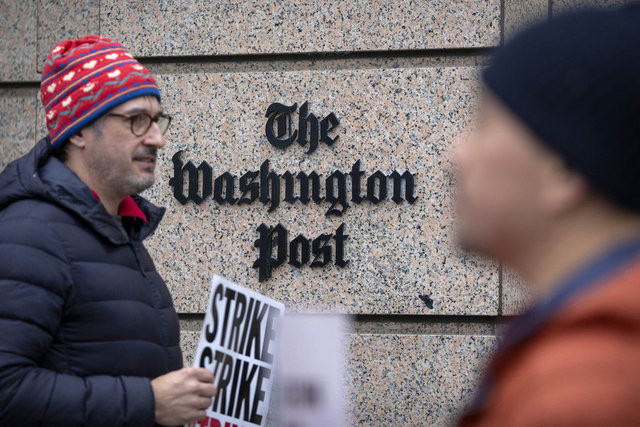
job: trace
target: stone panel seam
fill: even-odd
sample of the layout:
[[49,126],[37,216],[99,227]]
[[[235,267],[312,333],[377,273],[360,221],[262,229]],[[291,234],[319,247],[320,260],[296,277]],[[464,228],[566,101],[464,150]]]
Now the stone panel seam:
[[39,100],[38,98],[38,94],[36,93],[32,100],[34,103],[34,109],[35,113],[33,122],[34,126],[34,145],[37,144],[37,143],[42,136],[39,136],[39,132],[38,125],[39,121],[38,116],[38,104]]
[[505,0],[501,0],[500,3],[500,46],[504,46],[505,32]]
[[390,58],[395,59],[429,57],[449,57],[454,56],[473,57],[490,55],[497,48],[493,47],[474,47],[470,48],[417,49],[405,50],[370,51],[315,52],[255,54],[210,55],[176,56],[143,56],[135,57],[142,63],[148,64],[155,63],[164,63],[168,64],[183,63],[239,62],[263,62],[309,60],[323,61],[334,60]]
[[37,74],[39,71],[40,67],[38,63],[39,53],[39,48],[40,42],[39,44],[40,35],[39,12],[39,1],[41,0],[35,0],[34,2],[36,18],[36,39],[35,54],[34,63],[35,67],[34,68]]
[[501,317],[503,314],[503,296],[504,298],[503,287],[504,284],[503,279],[503,270],[504,268],[502,264],[499,265],[498,290],[498,317]]
[[[346,316],[350,316],[354,322],[364,322],[368,321],[387,322],[420,322],[441,323],[445,322],[450,323],[495,323],[503,318],[511,317],[509,316],[481,315],[466,315],[462,314],[445,315],[400,314],[352,314],[338,313],[338,315]],[[182,320],[189,321],[202,320],[205,313],[201,312],[197,313],[191,313],[179,312],[178,317]],[[336,313],[317,313],[311,312],[309,313],[299,313],[312,316],[332,316]]]
[[[480,61],[489,57],[495,48],[467,48],[463,49],[452,49],[412,51],[357,52],[306,54],[283,54],[212,56],[183,56],[161,57],[142,57],[136,58],[145,65],[181,65],[196,64],[200,65],[215,64],[235,65],[238,69],[228,70],[224,72],[243,72],[252,65],[259,64],[274,66],[274,64],[292,64],[292,67],[280,67],[284,71],[300,71],[330,69],[334,69],[336,64],[351,60],[356,61],[385,61],[430,59],[435,60],[451,60],[459,62]],[[7,82],[0,81],[0,88],[14,88],[39,87],[41,83],[37,80],[24,80]],[[380,64],[379,68],[391,68],[394,64]],[[426,64],[420,66],[437,67],[437,64]],[[460,64],[464,66],[470,66],[474,64]],[[352,68],[361,68],[359,65]]]
[[[352,318],[352,329],[351,333],[359,335],[369,334],[392,335],[477,335],[496,336],[496,330],[513,317],[483,316],[473,315],[469,316],[459,315],[353,315],[343,314]],[[181,328],[182,332],[200,332],[204,318],[204,313],[179,313]],[[320,316],[329,314],[313,314],[309,315]]]
[[0,90],[5,89],[19,89],[40,88],[40,82],[36,81],[15,81],[11,82],[0,82]]
[[352,316],[355,322],[370,321],[374,320],[381,322],[395,322],[399,321],[406,322],[424,322],[439,323],[443,322],[454,323],[462,322],[471,323],[481,323],[494,322],[499,318],[494,315],[471,315],[457,314],[449,315],[445,314],[437,315],[409,314],[356,314]]

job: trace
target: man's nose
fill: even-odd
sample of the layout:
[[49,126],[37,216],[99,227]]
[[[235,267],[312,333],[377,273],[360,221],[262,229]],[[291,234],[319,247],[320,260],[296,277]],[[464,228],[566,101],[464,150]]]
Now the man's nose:
[[164,137],[157,123],[153,122],[151,126],[147,132],[144,136],[142,141],[144,145],[152,146],[158,149],[162,149],[165,145]]
[[447,163],[446,167],[449,172],[453,173],[457,173],[462,165],[467,154],[467,147],[469,143],[468,141],[471,136],[470,131],[465,131],[456,136],[454,140],[447,153]]

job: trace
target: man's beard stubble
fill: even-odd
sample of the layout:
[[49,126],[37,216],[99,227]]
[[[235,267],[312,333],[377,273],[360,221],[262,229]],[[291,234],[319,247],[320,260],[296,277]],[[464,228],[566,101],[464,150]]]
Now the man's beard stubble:
[[[150,176],[137,176],[133,171],[130,165],[126,171],[121,170],[114,165],[106,161],[104,157],[96,156],[91,158],[89,165],[97,176],[112,189],[115,193],[125,195],[131,195],[139,193],[147,189],[153,185],[154,181],[154,175],[152,171]],[[134,154],[132,161],[139,158],[150,157],[157,158],[157,149],[152,147],[146,147]]]

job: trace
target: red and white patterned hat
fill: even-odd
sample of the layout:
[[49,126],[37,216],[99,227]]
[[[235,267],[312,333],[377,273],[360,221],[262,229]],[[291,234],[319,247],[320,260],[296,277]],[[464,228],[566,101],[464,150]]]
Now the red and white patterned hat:
[[47,126],[51,143],[55,147],[59,147],[71,136],[114,107],[136,97],[147,95],[156,96],[160,101],[160,94],[156,83],[148,70],[132,57],[121,44],[99,36],[87,36],[77,40],[66,40],[56,45],[49,54],[45,63],[41,83],[41,98],[44,106]]

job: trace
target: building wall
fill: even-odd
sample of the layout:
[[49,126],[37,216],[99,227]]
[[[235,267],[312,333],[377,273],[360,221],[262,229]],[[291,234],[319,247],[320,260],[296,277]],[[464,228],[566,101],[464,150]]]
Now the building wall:
[[[175,118],[158,165],[157,183],[145,196],[168,209],[164,221],[147,245],[171,291],[181,319],[185,361],[190,363],[206,306],[210,276],[215,273],[286,303],[288,311],[353,315],[353,330],[348,336],[348,401],[353,423],[360,425],[446,425],[469,398],[483,365],[497,344],[496,332],[505,318],[521,311],[528,297],[516,275],[489,260],[463,253],[455,245],[452,229],[452,177],[447,167],[447,149],[473,121],[473,109],[482,91],[476,76],[492,50],[524,25],[570,8],[589,4],[616,5],[625,1],[523,0],[463,0],[395,1],[359,0],[340,2],[255,0],[240,2],[72,0],[2,0],[0,19],[0,169],[24,153],[45,133],[42,107],[38,98],[39,76],[48,51],[60,40],[96,33],[120,41],[158,77],[165,110]],[[259,201],[244,205],[218,203],[210,197],[199,204],[178,202],[168,181],[174,176],[173,156],[182,149],[181,161],[208,162],[214,178],[227,171],[237,178],[269,161],[271,172],[316,172],[325,178],[334,171],[350,172],[354,162],[360,161],[365,180],[377,171],[415,173],[415,202],[352,203],[342,216],[326,215],[330,203],[282,203],[272,212]],[[259,282],[256,268],[258,225],[274,226],[281,223],[290,237],[332,234],[344,223],[347,266],[300,267],[285,264],[273,270],[271,278]],[[265,136],[266,108],[276,102],[287,105],[308,103],[309,112],[321,119],[333,112],[340,123],[329,135],[340,137],[332,146],[321,142],[313,153],[295,143],[285,149],[273,147]],[[298,110],[292,115],[293,127],[298,127]]]

